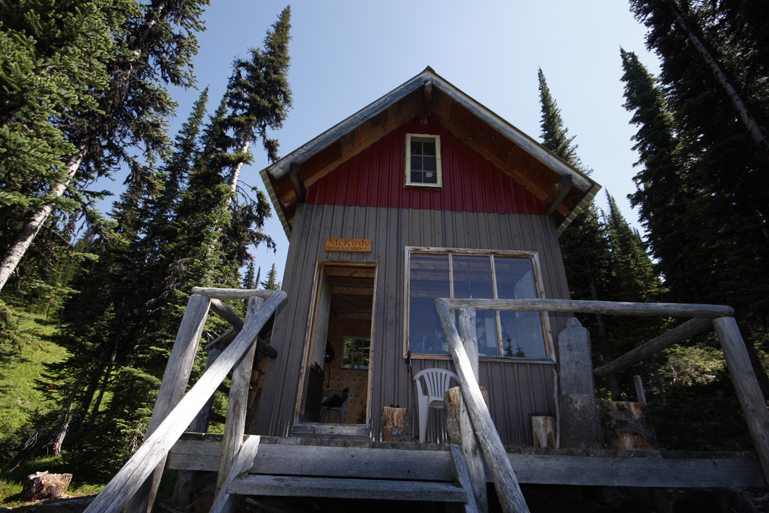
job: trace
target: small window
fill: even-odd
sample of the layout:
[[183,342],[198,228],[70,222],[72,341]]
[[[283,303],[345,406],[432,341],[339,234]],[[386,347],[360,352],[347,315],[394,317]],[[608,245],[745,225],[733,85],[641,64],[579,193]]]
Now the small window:
[[406,145],[405,186],[441,188],[442,184],[441,174],[440,141],[439,136],[435,135],[407,134]]
[[368,369],[369,365],[370,341],[370,337],[363,337],[343,336],[343,356],[341,364],[341,369]]

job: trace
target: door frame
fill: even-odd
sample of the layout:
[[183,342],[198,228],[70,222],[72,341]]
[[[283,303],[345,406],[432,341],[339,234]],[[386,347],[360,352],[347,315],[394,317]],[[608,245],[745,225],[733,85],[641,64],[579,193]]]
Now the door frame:
[[[302,409],[305,393],[305,382],[308,370],[311,364],[315,334],[315,329],[317,322],[318,304],[322,274],[326,266],[355,267],[365,267],[374,268],[374,292],[372,296],[372,310],[370,332],[369,364],[367,382],[366,424],[351,424],[350,428],[356,426],[365,427],[367,436],[370,436],[370,430],[372,417],[371,404],[373,397],[375,354],[374,348],[377,342],[375,337],[376,317],[376,303],[378,276],[378,261],[372,260],[317,259],[315,267],[313,282],[311,305],[308,316],[302,361],[302,368],[299,374],[298,392],[294,412],[294,428],[299,426],[308,427],[313,434],[345,434],[340,432],[339,425],[301,422]],[[298,432],[307,433],[309,429],[291,429]],[[349,429],[351,434],[357,429]],[[327,430],[323,428],[329,426]]]

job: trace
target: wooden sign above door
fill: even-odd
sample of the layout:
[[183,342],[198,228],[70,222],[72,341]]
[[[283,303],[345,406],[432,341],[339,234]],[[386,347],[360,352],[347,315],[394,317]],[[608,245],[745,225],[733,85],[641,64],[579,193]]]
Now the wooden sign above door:
[[372,252],[372,243],[371,239],[334,238],[327,238],[325,246],[325,251],[330,252]]

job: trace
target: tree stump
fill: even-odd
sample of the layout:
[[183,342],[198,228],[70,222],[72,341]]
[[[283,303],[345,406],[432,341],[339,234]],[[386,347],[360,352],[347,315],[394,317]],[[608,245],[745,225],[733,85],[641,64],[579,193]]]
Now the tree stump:
[[388,441],[401,442],[412,441],[413,435],[411,428],[411,423],[407,408],[386,407],[382,407],[381,417],[382,419],[383,441]]
[[603,434],[601,430],[601,421],[594,396],[586,394],[562,394],[559,398],[561,433],[560,438],[562,447],[569,448],[595,449],[603,447]]
[[46,471],[33,474],[27,476],[24,482],[20,498],[24,501],[33,501],[54,498],[59,498],[65,495],[72,478],[72,474],[50,474]]
[[606,440],[610,448],[622,450],[654,449],[658,447],[656,436],[649,418],[646,414],[646,406],[639,403],[623,401],[606,401],[600,403],[600,412]]
[[[446,412],[446,427],[449,443],[454,444],[461,444],[462,438],[460,434],[460,400],[461,394],[460,387],[452,387],[444,393],[444,400]],[[489,399],[488,392],[484,386],[479,386],[485,403],[489,408]]]
[[531,418],[532,428],[534,447],[556,448],[556,420],[554,416],[538,415],[532,415]]

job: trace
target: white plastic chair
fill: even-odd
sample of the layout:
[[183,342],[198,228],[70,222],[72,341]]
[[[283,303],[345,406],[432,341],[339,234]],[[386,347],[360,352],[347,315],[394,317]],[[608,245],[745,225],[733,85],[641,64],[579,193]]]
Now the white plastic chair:
[[437,368],[423,369],[414,376],[415,384],[417,391],[417,401],[419,413],[419,443],[424,442],[426,431],[429,408],[444,408],[444,394],[450,387],[452,377],[456,383],[459,383],[457,375],[450,371]]

